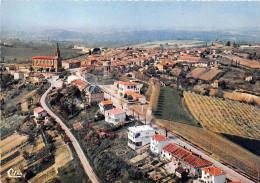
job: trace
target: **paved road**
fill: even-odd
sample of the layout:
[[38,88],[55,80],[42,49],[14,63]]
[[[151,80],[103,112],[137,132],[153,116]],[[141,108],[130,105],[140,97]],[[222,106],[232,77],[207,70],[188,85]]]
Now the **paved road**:
[[81,147],[78,142],[74,136],[63,122],[49,109],[45,102],[46,97],[50,90],[51,90],[52,86],[51,86],[42,96],[40,101],[43,108],[47,111],[49,115],[55,118],[57,122],[61,125],[62,129],[64,129],[66,134],[70,139],[78,156],[85,171],[89,178],[92,182],[93,183],[97,183],[99,182],[97,177],[90,165]]
[[[169,137],[171,142],[184,146],[188,149],[190,149],[194,152],[200,155],[204,158],[210,161],[217,167],[227,172],[227,178],[233,181],[240,181],[243,183],[253,183],[253,182],[242,175],[236,172],[232,169],[222,164],[199,150],[182,140],[172,134],[168,133],[168,137]],[[113,89],[113,87],[105,85],[100,85],[101,88],[106,92],[105,94],[105,98],[107,98],[113,101],[113,105],[119,108],[123,107],[122,106],[121,103],[119,99],[120,98],[119,95],[114,94]],[[165,134],[165,130],[153,124],[152,126],[157,132],[161,134]],[[124,109],[128,115],[132,115],[132,111],[128,109],[126,105],[122,105],[124,106]],[[145,123],[144,119],[146,118],[144,116],[140,116],[140,120],[144,123]],[[147,120],[146,119],[146,123],[149,124],[149,121]]]

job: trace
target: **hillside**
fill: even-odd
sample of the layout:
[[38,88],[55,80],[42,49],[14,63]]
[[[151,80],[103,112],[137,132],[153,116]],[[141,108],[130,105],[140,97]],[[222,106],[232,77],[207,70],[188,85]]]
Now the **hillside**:
[[195,118],[201,125],[204,128],[220,133],[224,133],[243,137],[256,139],[260,140],[260,128],[259,124],[260,118],[260,110],[258,107],[248,104],[242,103],[238,101],[228,100],[229,99],[224,100],[219,98],[204,96],[188,92],[184,92],[184,98],[187,105],[192,114]]

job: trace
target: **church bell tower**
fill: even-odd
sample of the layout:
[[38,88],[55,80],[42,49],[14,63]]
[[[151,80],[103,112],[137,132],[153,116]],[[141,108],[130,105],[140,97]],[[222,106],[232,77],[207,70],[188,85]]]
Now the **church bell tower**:
[[60,52],[58,43],[57,43],[55,52],[55,56],[59,58],[60,58]]

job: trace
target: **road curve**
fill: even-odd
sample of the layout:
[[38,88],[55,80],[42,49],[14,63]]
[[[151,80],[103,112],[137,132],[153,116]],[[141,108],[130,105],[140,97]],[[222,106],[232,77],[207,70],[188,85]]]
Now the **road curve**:
[[64,129],[66,134],[70,139],[78,156],[85,171],[89,178],[92,182],[93,183],[98,183],[99,181],[96,175],[90,165],[85,155],[78,142],[74,136],[70,131],[67,126],[63,123],[61,119],[56,116],[48,107],[46,104],[45,100],[47,95],[51,89],[53,87],[51,86],[42,96],[40,100],[40,102],[42,106],[47,112],[50,116],[54,117],[57,122],[61,125],[62,129]]

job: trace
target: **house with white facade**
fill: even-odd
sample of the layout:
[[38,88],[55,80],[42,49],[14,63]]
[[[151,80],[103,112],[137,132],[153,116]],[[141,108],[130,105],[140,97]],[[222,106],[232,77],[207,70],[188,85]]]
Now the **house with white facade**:
[[24,76],[24,72],[19,71],[15,71],[17,72],[14,72],[14,80],[24,79],[25,77]]
[[127,91],[124,93],[128,95],[126,96],[130,96],[134,99],[131,99],[136,102],[140,102],[141,104],[145,104],[146,102],[145,96],[142,95],[134,92],[132,91]]
[[121,96],[125,96],[124,95],[126,91],[130,91],[140,94],[140,89],[142,88],[143,84],[132,82],[126,82],[118,81],[113,84],[117,87],[118,90],[118,94]]
[[199,155],[195,153],[194,153],[190,150],[186,149],[184,145],[184,147],[182,147],[176,144],[170,143],[164,147],[163,148],[161,152],[161,158],[172,162],[174,166],[183,168],[188,172],[186,173],[190,173],[194,175],[200,175],[202,171],[202,169],[207,167],[212,166],[213,163],[203,158]]
[[202,175],[201,180],[205,183],[225,183],[226,181],[226,172],[222,170],[217,167],[213,166],[209,166],[211,167],[202,168]]
[[113,109],[105,111],[105,121],[111,123],[113,123],[115,125],[119,123],[120,122],[125,122],[126,116],[126,111],[122,109],[118,108],[114,108],[116,109]]
[[110,100],[106,101],[101,101],[99,104],[99,108],[100,112],[104,114],[105,112],[105,111],[113,109],[113,102]]
[[41,107],[38,107],[34,109],[34,116],[37,118],[43,117],[47,116],[47,114],[46,110]]
[[165,137],[164,135],[158,134],[156,135],[151,136],[150,148],[152,152],[156,154],[160,154],[164,146],[165,147],[168,143],[169,145],[169,138]]
[[150,137],[153,135],[155,135],[155,130],[151,127],[148,125],[140,125],[142,126],[137,126],[129,127],[128,130],[128,146],[133,149],[135,150],[140,148],[149,143],[150,143]]

